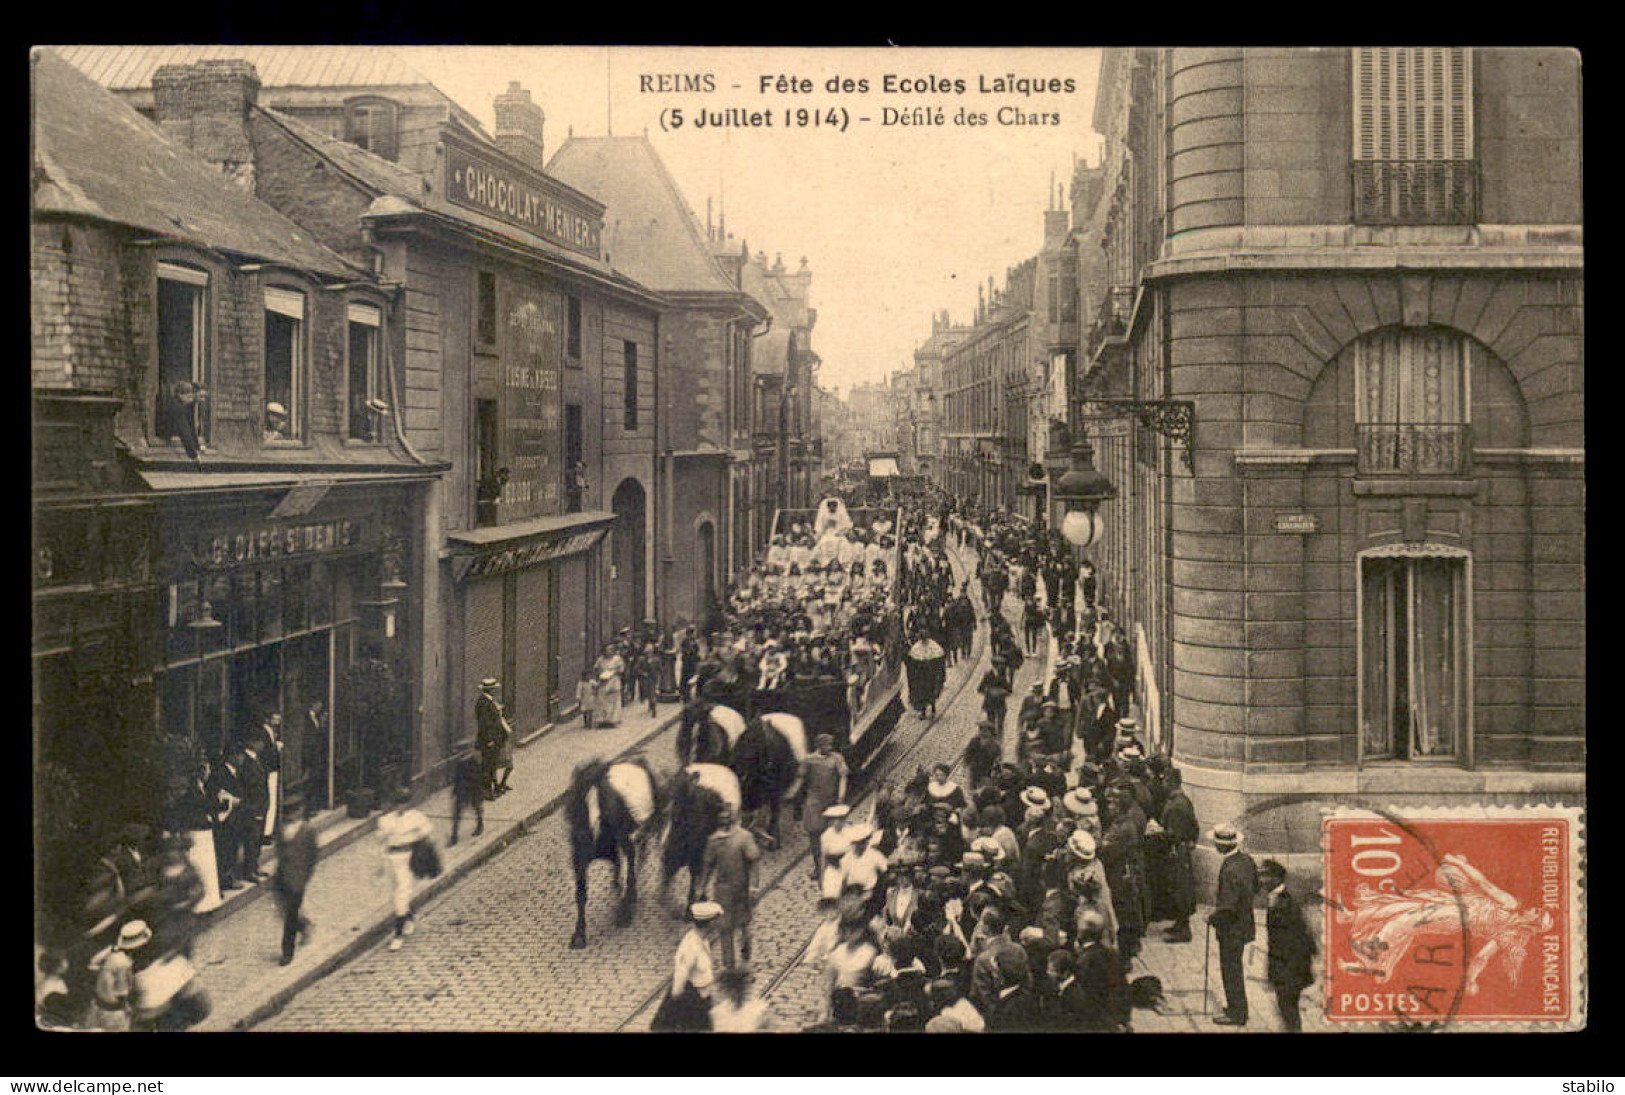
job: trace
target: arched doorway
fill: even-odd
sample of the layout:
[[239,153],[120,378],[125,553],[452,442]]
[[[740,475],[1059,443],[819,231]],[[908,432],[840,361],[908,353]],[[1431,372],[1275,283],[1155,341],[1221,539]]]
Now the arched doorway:
[[645,546],[646,506],[644,489],[636,479],[628,478],[620,483],[613,494],[612,509],[616,518],[612,535],[611,560],[614,571],[611,594],[611,630],[617,633],[621,627],[634,627],[645,618]]
[[695,602],[696,624],[704,625],[716,600],[716,540],[714,523],[705,520],[699,526],[697,532],[698,547]]

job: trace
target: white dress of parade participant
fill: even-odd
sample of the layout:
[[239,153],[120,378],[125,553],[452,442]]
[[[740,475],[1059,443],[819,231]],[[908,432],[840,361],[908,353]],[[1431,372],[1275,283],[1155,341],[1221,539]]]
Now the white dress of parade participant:
[[821,897],[835,901],[840,896],[844,871],[841,861],[851,849],[851,842],[845,830],[845,821],[850,813],[850,807],[843,804],[837,804],[825,809],[824,816],[829,822],[820,837],[820,855],[825,865],[821,883]]
[[841,886],[856,885],[862,888],[866,898],[872,895],[888,865],[885,855],[870,844],[876,835],[872,824],[861,823],[848,830],[847,837],[850,841],[852,850],[843,858]]
[[821,538],[829,531],[844,533],[854,526],[843,501],[838,498],[826,498],[820,504],[817,518],[815,520],[813,532],[815,539]]

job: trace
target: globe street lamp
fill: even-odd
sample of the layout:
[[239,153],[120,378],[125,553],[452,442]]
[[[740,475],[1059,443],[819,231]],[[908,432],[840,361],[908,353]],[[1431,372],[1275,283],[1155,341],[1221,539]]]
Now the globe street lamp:
[[1116,496],[1117,488],[1094,468],[1093,449],[1084,431],[1080,429],[1071,450],[1071,468],[1052,485],[1052,498],[1066,509],[1060,524],[1060,532],[1068,542],[1079,548],[1088,548],[1099,540],[1104,525],[1098,511],[1099,504]]

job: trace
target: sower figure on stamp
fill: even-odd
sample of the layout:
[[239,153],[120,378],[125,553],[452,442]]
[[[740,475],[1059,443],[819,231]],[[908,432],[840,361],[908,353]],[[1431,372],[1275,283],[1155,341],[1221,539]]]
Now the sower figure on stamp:
[[1301,1032],[1300,994],[1313,982],[1312,959],[1317,947],[1309,932],[1299,903],[1287,888],[1287,870],[1275,859],[1266,859],[1259,869],[1260,882],[1267,895],[1267,914],[1268,976],[1274,990],[1284,1031],[1294,1033]]
[[1225,1012],[1212,1020],[1219,1025],[1244,1026],[1249,1018],[1243,967],[1243,950],[1256,936],[1256,927],[1253,906],[1257,876],[1256,867],[1251,857],[1240,851],[1241,832],[1233,826],[1219,825],[1211,834],[1216,848],[1224,858],[1220,866],[1214,912],[1209,917],[1219,945],[1221,972],[1226,1000]]

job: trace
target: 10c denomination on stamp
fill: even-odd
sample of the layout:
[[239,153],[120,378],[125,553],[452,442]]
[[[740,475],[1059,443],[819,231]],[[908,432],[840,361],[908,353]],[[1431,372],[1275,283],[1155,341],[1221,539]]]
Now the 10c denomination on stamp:
[[1429,1024],[1481,1030],[1485,1024],[1516,1024],[1535,1029],[1572,1029],[1584,1026],[1584,901],[1582,889],[1582,812],[1579,808],[1538,806],[1336,812],[1323,825],[1326,979],[1325,1016],[1331,1022]]

